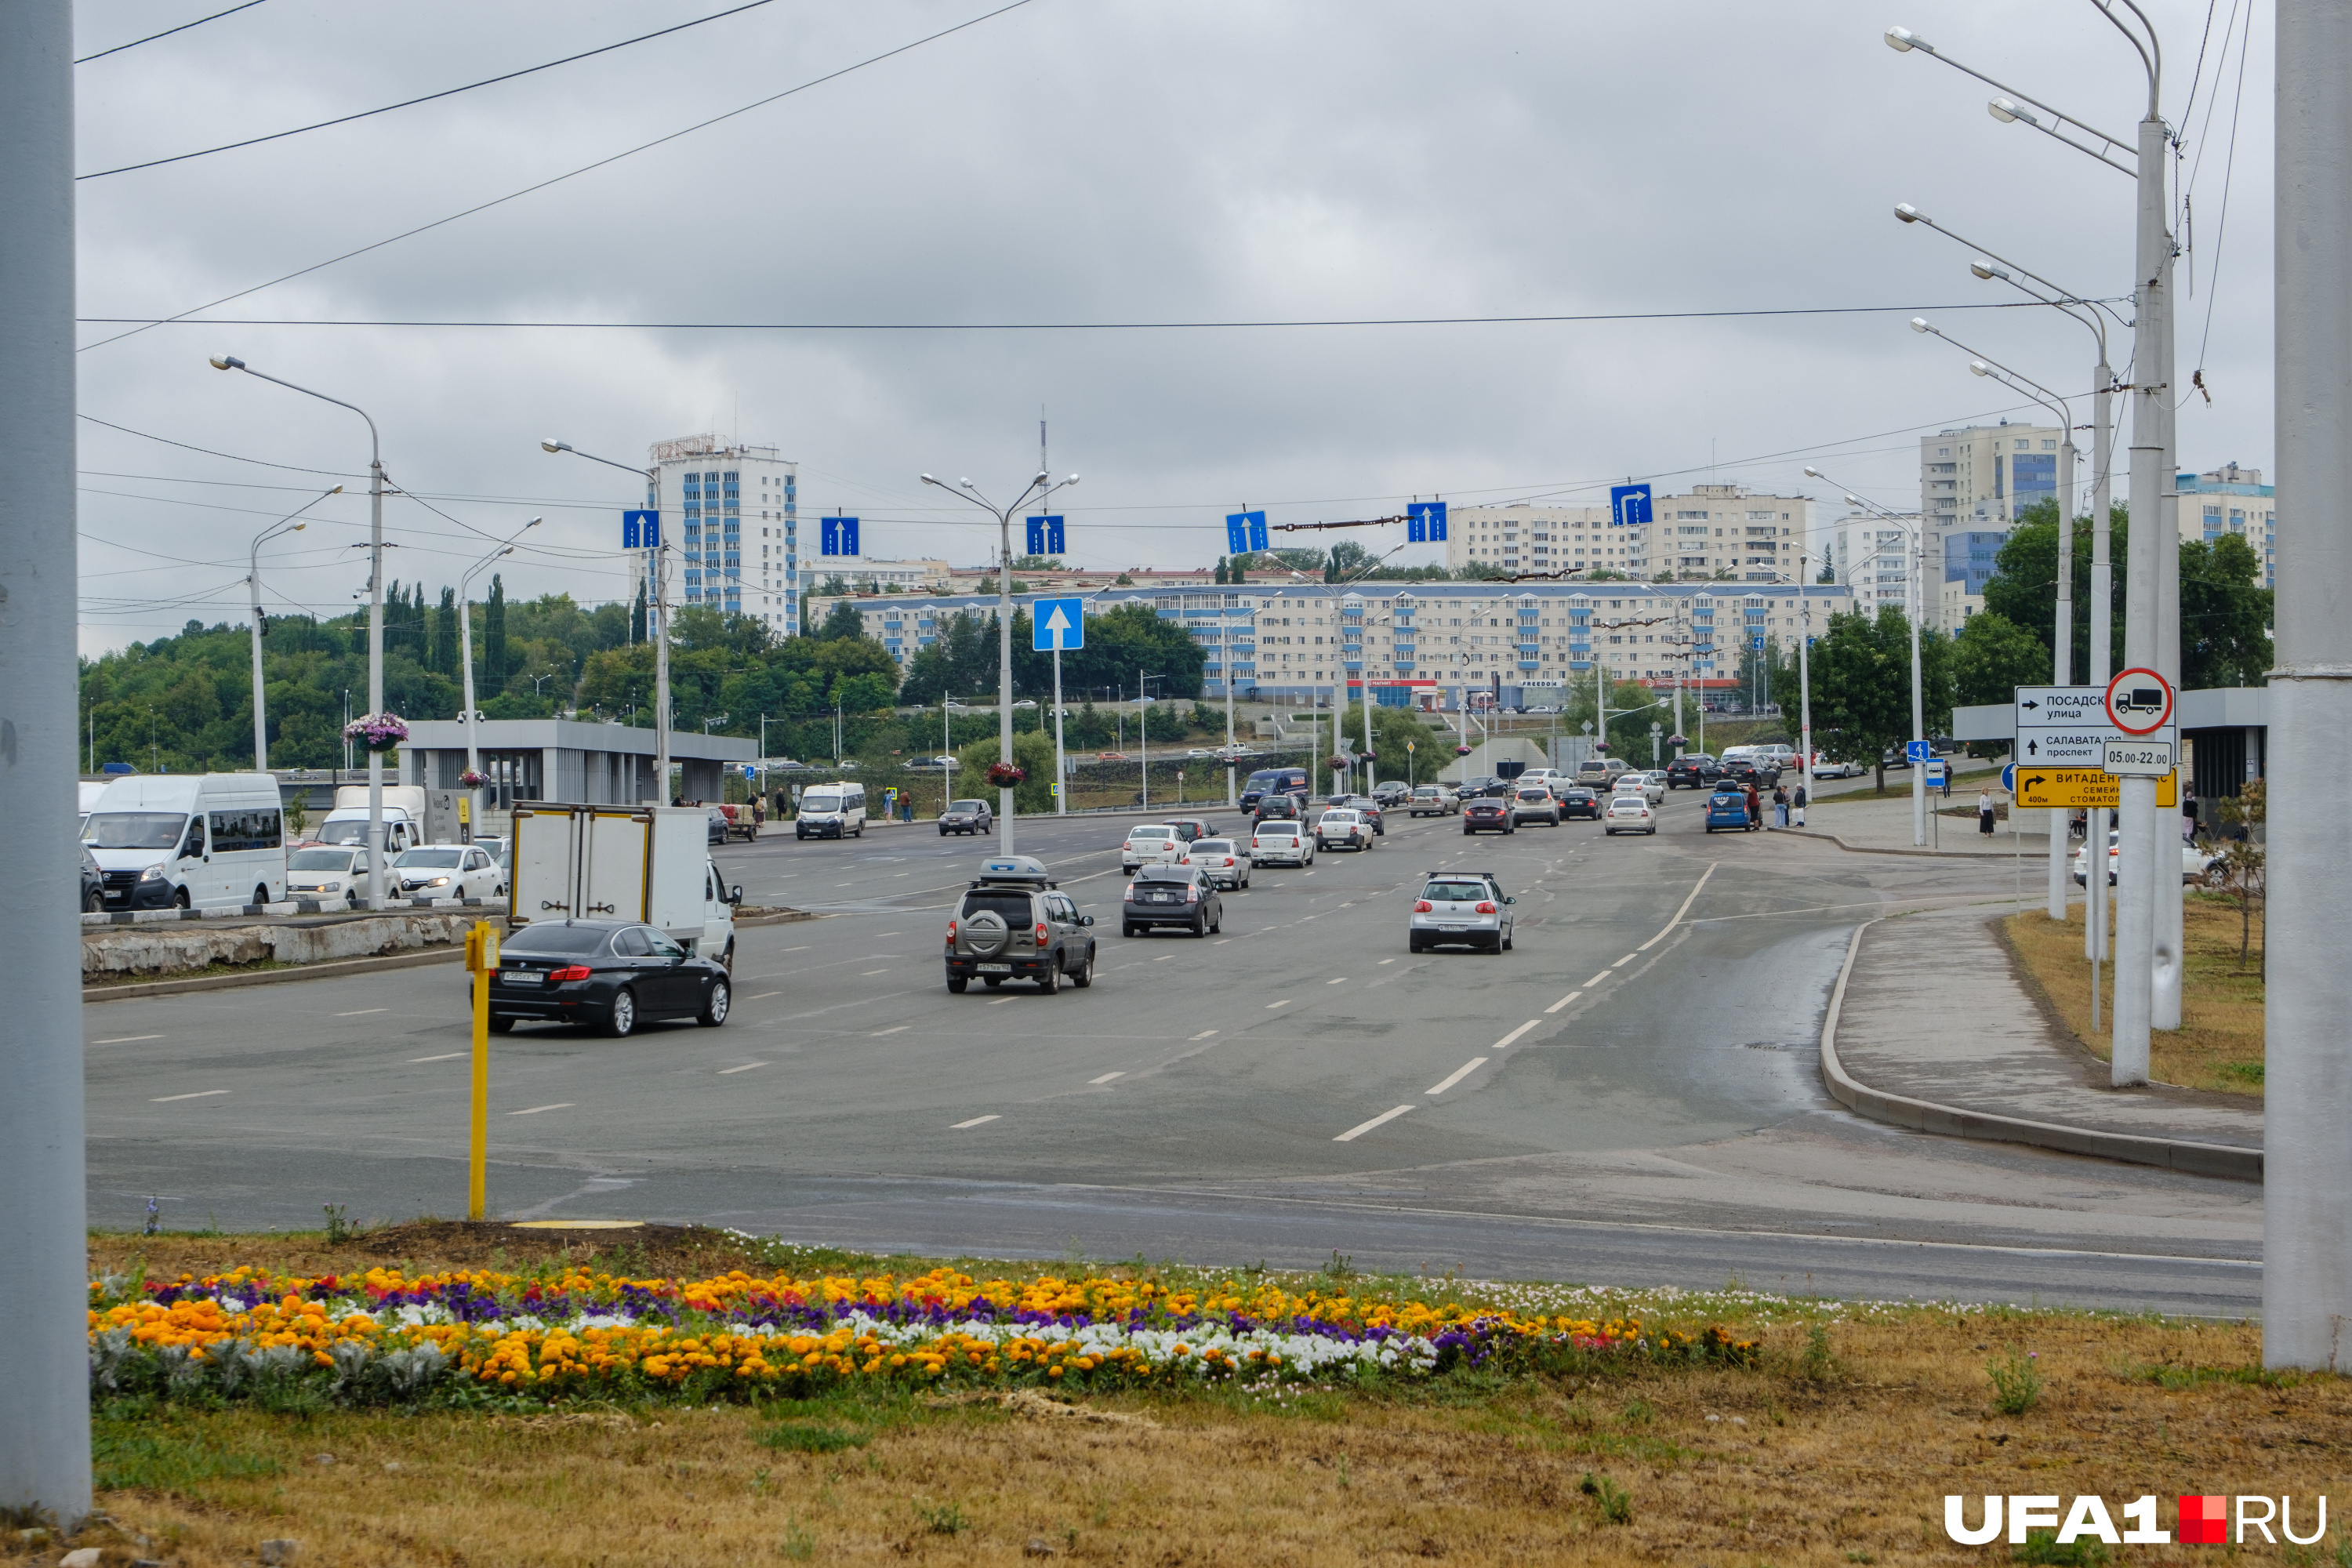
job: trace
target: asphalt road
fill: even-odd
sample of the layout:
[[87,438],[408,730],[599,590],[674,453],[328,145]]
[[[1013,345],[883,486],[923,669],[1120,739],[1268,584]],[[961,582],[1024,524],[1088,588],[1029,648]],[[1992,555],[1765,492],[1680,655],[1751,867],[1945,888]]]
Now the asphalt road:
[[[1018,848],[1045,858],[1097,923],[1098,978],[1090,991],[944,991],[939,949],[951,900],[993,843],[898,827],[844,843],[770,838],[719,855],[751,902],[790,903],[824,918],[740,933],[735,1014],[722,1029],[661,1026],[624,1042],[526,1026],[492,1045],[491,1203],[505,1216],[688,1219],[873,1249],[1313,1265],[1343,1252],[1360,1266],[1518,1277],[2084,1304],[2237,1315],[2259,1301],[2259,1188],[2017,1148],[1926,1137],[1853,1119],[1822,1091],[1813,1056],[1828,990],[1854,923],[1899,908],[2000,900],[2006,876],[1963,861],[1862,855],[1774,834],[1703,834],[1696,795],[1674,795],[1655,838],[1606,837],[1591,823],[1465,840],[1456,819],[1394,820],[1377,850],[1257,875],[1214,937],[1118,935],[1120,817],[1017,825]],[[171,1227],[316,1226],[322,1204],[373,1220],[463,1211],[469,1026],[460,974],[429,969],[89,1007],[92,1221],[133,1226],[154,1194]],[[1518,899],[1515,952],[1408,954],[1403,917],[1424,870],[1490,867]]]

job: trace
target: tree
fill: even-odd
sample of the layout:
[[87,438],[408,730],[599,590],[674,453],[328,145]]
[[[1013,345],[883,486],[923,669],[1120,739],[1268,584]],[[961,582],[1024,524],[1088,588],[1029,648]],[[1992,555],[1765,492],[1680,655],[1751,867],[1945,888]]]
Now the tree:
[[2210,542],[2191,540],[2180,545],[2181,687],[2185,689],[2263,685],[2275,656],[2268,629],[2273,615],[2273,592],[2258,586],[2261,563],[2251,545],[2240,535],[2224,533]]
[[[2027,507],[1998,552],[1994,576],[1984,585],[1986,608],[2034,636],[2046,649],[2054,650],[2058,521],[2055,500],[2045,499]],[[2091,563],[2094,541],[2090,518],[2077,518],[2074,530],[2072,672],[2082,680],[2090,669]],[[2111,505],[2111,640],[2109,669],[2121,669],[2125,618],[2125,571],[2129,529],[2126,507]]]
[[[2266,846],[2252,837],[2266,820],[2265,781],[2259,778],[2244,782],[2236,796],[2222,796],[2216,808],[2225,834],[2218,861],[2206,871],[2206,884],[2227,894],[2239,905],[2242,914],[2242,941],[2238,969],[2244,971],[2251,938],[2251,911],[2266,891]],[[2266,941],[2262,965],[2266,974]]]
[[[1874,766],[1877,788],[1885,789],[1884,753],[1911,739],[1909,620],[1898,607],[1885,605],[1874,616],[1858,611],[1833,615],[1810,654],[1816,742],[1832,759],[1866,762]],[[1925,720],[1929,734],[1949,724],[1951,644],[1938,633],[1927,630],[1920,637],[1921,685]]]
[[822,626],[812,635],[820,641],[863,637],[865,634],[864,618],[855,605],[845,600],[837,600],[831,608]]
[[1969,618],[1951,643],[1955,701],[1961,704],[2005,704],[2011,701],[2016,686],[2044,684],[2052,679],[2051,652],[2045,641],[1990,608]]
[[[1140,674],[1165,679],[1155,694],[1169,697],[1199,697],[1202,688],[1206,652],[1180,622],[1161,618],[1149,605],[1128,604],[1087,619],[1086,648],[1062,654],[1066,690],[1102,688],[1134,692]],[[1030,696],[1050,696],[1050,667],[1046,667],[1044,690],[1030,689]],[[1015,637],[1016,650],[1027,648],[1027,638]]]
[[490,693],[503,692],[509,677],[506,620],[506,601],[501,574],[494,574],[485,611],[481,680],[482,686]]
[[640,582],[630,612],[629,642],[641,643],[647,639],[648,628],[648,598],[645,584]]
[[454,588],[445,586],[431,625],[429,668],[454,679],[460,674],[458,613]]
[[1227,561],[1226,557],[1221,556],[1216,561],[1213,580],[1219,584],[1226,584],[1229,581]]

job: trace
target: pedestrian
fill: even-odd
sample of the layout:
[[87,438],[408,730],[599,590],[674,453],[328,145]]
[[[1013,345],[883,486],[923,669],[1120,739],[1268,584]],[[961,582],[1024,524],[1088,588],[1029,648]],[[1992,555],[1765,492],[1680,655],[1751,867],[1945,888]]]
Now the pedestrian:
[[1743,790],[1750,824],[1760,826],[1762,821],[1759,793],[1755,783],[1751,780],[1744,784]]
[[1948,801],[1950,795],[1952,769],[1949,762],[1945,762],[1941,766],[1942,798]]
[[1787,789],[1783,786],[1776,784],[1772,797],[1775,809],[1776,826],[1784,829],[1790,826],[1790,799]]
[[1978,810],[1980,835],[1990,837],[1995,833],[1996,808],[1990,788],[1980,789]]
[[1809,798],[1807,785],[1801,780],[1793,795],[1794,825],[1801,829],[1805,826],[1805,810]]
[[751,802],[752,817],[755,829],[765,824],[765,796],[755,795]]

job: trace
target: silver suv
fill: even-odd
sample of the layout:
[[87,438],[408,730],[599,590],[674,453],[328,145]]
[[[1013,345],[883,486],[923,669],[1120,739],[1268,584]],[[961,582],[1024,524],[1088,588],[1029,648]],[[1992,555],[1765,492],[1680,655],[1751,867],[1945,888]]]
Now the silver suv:
[[1430,873],[1409,918],[1409,951],[1417,953],[1437,945],[1461,944],[1501,953],[1513,947],[1515,899],[1504,894],[1494,873],[1482,871],[1442,871]]
[[1092,917],[1080,914],[1069,896],[1058,890],[1043,863],[1031,857],[1010,856],[988,860],[958,904],[947,931],[945,956],[947,989],[961,994],[975,976],[992,990],[1014,978],[1034,981],[1046,994],[1055,994],[1065,980],[1079,989],[1091,986],[1096,952]]

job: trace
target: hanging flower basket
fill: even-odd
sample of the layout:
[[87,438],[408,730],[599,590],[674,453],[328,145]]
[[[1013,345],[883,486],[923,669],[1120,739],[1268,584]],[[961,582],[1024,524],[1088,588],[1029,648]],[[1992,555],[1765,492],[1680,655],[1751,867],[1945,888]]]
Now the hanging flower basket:
[[1027,775],[1025,770],[1016,764],[999,761],[988,768],[986,777],[990,784],[1000,789],[1013,788],[1024,781]]
[[1465,757],[1471,753],[1472,748],[1466,745],[1456,745],[1455,755]]
[[1358,760],[1366,764],[1370,764],[1378,762],[1378,754],[1374,752],[1367,751],[1358,754]]
[[458,780],[459,786],[467,789],[476,789],[486,787],[490,782],[488,776],[476,771],[469,769],[461,773]]
[[342,732],[345,739],[357,742],[372,752],[389,753],[408,739],[409,731],[404,721],[395,714],[388,712],[365,715],[346,725]]
[[1350,765],[1349,759],[1340,755],[1335,754],[1325,759],[1327,765],[1335,772],[1342,770]]

